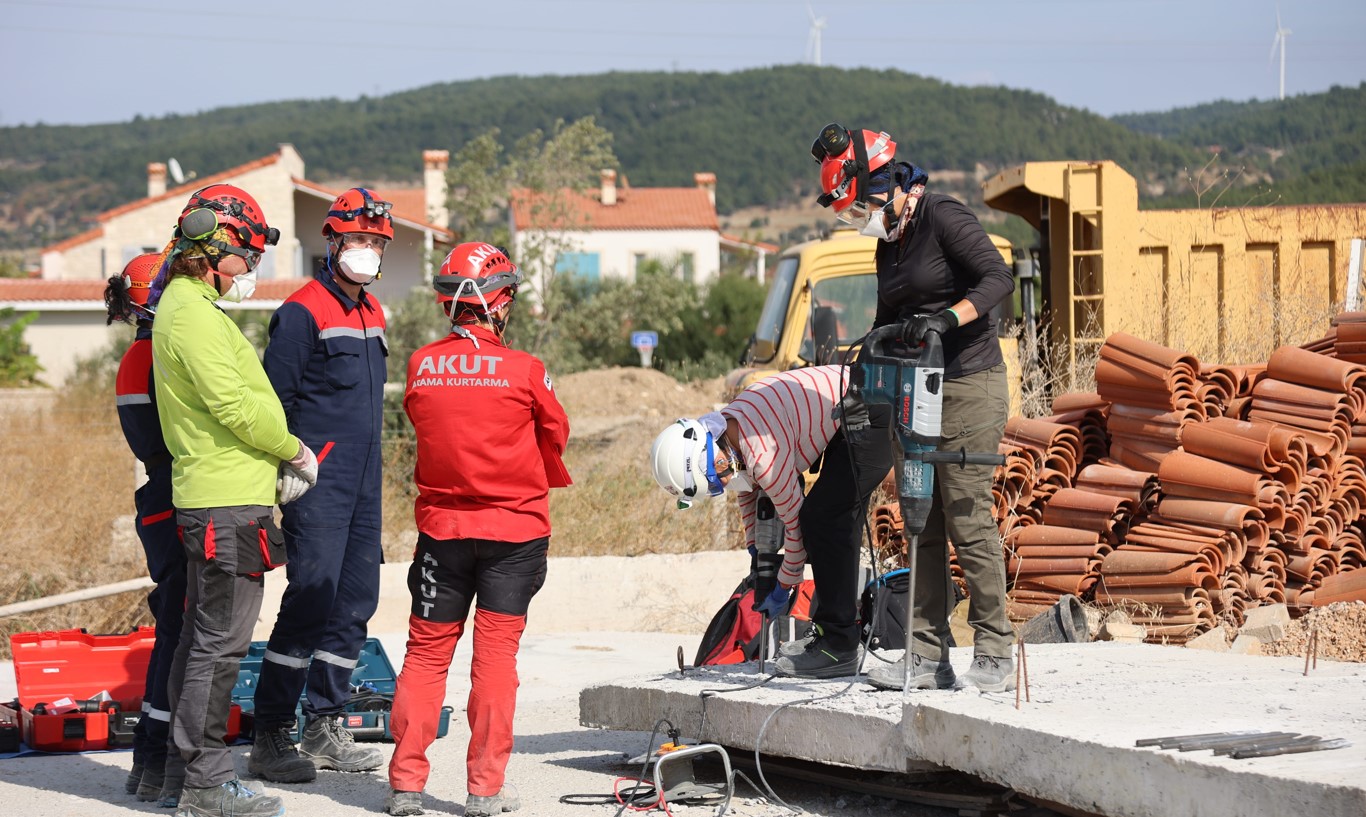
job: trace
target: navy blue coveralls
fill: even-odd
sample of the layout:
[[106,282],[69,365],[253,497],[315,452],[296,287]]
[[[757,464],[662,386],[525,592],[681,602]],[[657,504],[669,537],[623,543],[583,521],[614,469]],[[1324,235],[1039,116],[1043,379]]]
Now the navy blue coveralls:
[[152,333],[149,327],[139,325],[134,341],[121,360],[116,377],[116,405],[123,433],[134,456],[143,463],[149,480],[135,491],[135,526],[145,553],[149,575],[156,584],[147,601],[155,622],[156,634],[147,672],[141,719],[134,733],[134,756],[148,768],[163,769],[166,760],[169,733],[170,703],[167,685],[171,666],[180,638],[186,595],[186,557],[177,530],[171,490],[171,460],[159,423],[152,377]]
[[282,507],[282,525],[288,554],[287,589],[265,654],[254,698],[254,718],[258,730],[292,727],[301,692],[308,690],[303,709],[308,718],[339,714],[351,698],[350,679],[367,636],[367,623],[377,608],[381,551],[381,445],[383,390],[387,375],[385,321],[379,302],[362,290],[359,302],[348,297],[329,276],[327,281],[312,280],[293,295],[272,316],[263,366],[284,407],[289,427],[316,455],[320,464],[317,484],[301,498]]

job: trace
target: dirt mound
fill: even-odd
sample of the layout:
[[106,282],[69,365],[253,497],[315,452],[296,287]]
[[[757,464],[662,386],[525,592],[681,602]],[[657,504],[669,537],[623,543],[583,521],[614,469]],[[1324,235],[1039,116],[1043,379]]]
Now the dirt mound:
[[572,422],[577,418],[602,417],[669,417],[694,416],[713,410],[722,390],[720,378],[683,384],[656,369],[616,367],[575,373],[557,378],[555,389]]

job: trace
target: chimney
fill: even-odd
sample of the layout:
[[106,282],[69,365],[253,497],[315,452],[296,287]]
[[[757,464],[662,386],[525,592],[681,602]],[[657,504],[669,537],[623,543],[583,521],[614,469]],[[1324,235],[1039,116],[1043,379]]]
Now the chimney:
[[600,201],[605,206],[613,206],[617,203],[616,171],[612,169],[603,169],[601,172],[601,180]]
[[156,198],[166,193],[167,164],[159,162],[152,162],[147,165],[147,197]]
[[708,172],[699,172],[694,174],[694,180],[697,187],[705,191],[712,206],[715,207],[715,199],[716,177],[714,173]]
[[423,150],[424,170],[424,186],[426,214],[431,222],[445,228],[449,227],[450,217],[447,201],[448,189],[446,176],[449,160],[449,152],[445,150]]

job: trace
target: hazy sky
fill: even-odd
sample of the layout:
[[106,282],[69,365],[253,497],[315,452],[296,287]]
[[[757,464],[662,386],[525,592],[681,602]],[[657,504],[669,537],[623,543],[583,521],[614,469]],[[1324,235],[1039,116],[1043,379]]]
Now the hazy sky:
[[[812,19],[804,0],[389,0],[288,0],[218,3],[208,0],[0,0],[0,59],[8,76],[0,100],[0,126],[24,123],[75,124],[116,121],[264,101],[332,97],[347,100],[449,81],[501,75],[588,74],[614,70],[725,71],[808,61]],[[819,45],[824,66],[895,68],[966,85],[999,85],[1036,90],[1067,104],[1105,114],[1166,109],[1222,99],[1271,99],[1278,94],[1278,62],[1270,59],[1278,12],[1273,0],[812,0],[809,7],[825,24]],[[1287,0],[1281,6],[1282,24],[1288,30],[1286,96],[1366,82],[1366,0]]]

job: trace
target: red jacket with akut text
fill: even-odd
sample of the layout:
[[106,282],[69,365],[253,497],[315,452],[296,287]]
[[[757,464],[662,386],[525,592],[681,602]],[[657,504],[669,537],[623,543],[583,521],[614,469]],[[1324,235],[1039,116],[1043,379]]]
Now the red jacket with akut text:
[[416,351],[409,360],[404,408],[416,431],[417,445],[415,520],[419,531],[437,539],[484,539],[506,542],[524,542],[550,535],[547,489],[569,484],[561,459],[569,434],[568,420],[541,361],[528,353],[504,347],[493,332],[474,326],[466,328],[471,337],[451,334]]

